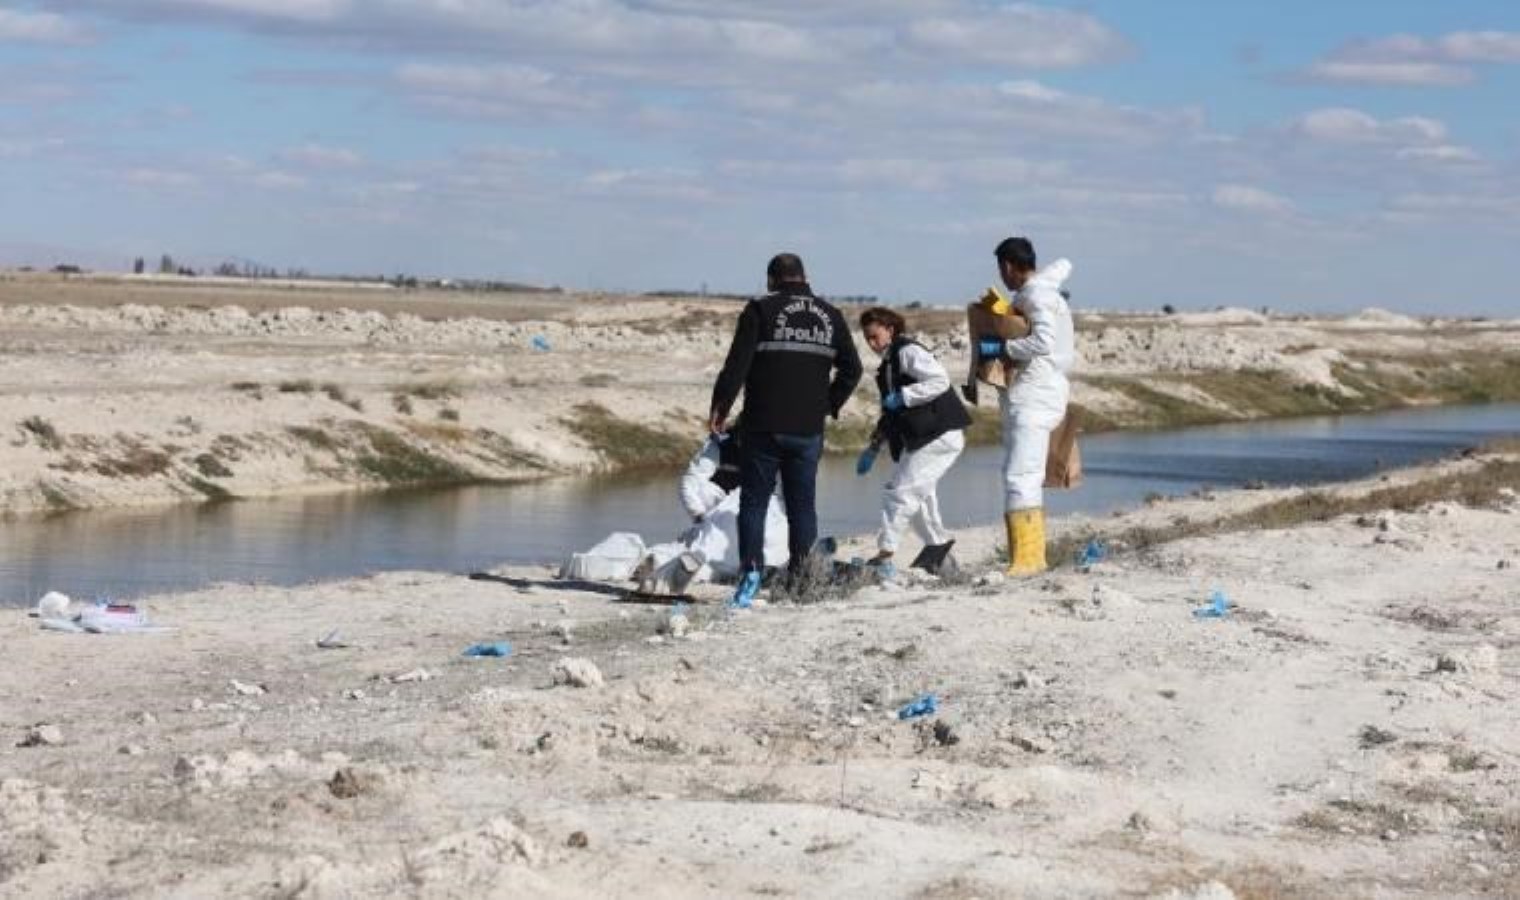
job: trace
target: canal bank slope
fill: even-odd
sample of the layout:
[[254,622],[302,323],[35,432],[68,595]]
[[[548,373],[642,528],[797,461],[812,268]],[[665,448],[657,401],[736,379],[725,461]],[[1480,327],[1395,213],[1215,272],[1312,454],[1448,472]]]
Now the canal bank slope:
[[[13,274],[0,280],[0,512],[34,512],[404,485],[516,480],[683,463],[700,442],[706,405],[739,308],[735,301],[590,295],[488,295],[323,288],[277,290],[255,286],[95,280]],[[1089,430],[1171,427],[1211,422],[1382,409],[1408,405],[1520,399],[1520,321],[1417,320],[1375,310],[1337,319],[1224,311],[1181,315],[1091,313],[1078,316],[1080,368],[1073,395]],[[910,314],[914,329],[955,371],[968,360],[960,312],[921,309]],[[875,391],[864,385],[829,434],[835,450],[860,446],[875,416]],[[972,439],[995,440],[996,411],[985,397]]]
[[[1117,517],[1055,523],[1067,542],[1101,533],[1115,552],[1093,569],[1005,582],[994,573],[995,531],[962,535],[968,580],[865,589],[844,600],[725,616],[717,588],[673,621],[671,607],[617,603],[615,590],[555,582],[543,568],[500,569],[480,579],[412,572],[288,589],[233,585],[149,600],[148,611],[174,633],[111,637],[47,633],[17,610],[0,617],[0,895],[241,896],[842,896],[1315,896],[1487,896],[1520,891],[1520,719],[1520,615],[1512,567],[1520,563],[1520,455],[1501,451],[1317,490],[1242,491],[1161,503]],[[894,711],[928,691],[938,695],[938,713],[901,722]],[[509,659],[465,659],[467,645],[510,640]],[[1223,619],[1194,616],[1216,587],[1233,602]],[[315,646],[334,627],[341,647]]]

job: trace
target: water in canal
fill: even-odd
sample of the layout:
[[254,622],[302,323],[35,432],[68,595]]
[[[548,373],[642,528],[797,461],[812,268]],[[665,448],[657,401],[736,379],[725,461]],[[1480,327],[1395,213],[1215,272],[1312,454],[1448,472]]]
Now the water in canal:
[[[673,473],[659,476],[561,479],[530,484],[348,494],[139,510],[84,512],[0,521],[0,606],[30,604],[46,590],[60,590],[82,600],[101,595],[131,597],[224,581],[293,584],[401,568],[461,572],[503,563],[554,562],[618,529],[638,532],[650,543],[669,539],[684,526]],[[1251,482],[1303,484],[1348,479],[1437,457],[1499,435],[1520,434],[1520,404],[1503,404],[1195,428],[1168,432],[1104,434],[1082,439],[1085,482],[1079,490],[1047,493],[1050,511],[1099,513],[1138,504],[1150,493],[1180,494],[1202,486],[1229,487]],[[826,459],[819,477],[820,531],[826,535],[870,532],[877,521],[880,485],[891,468],[881,464],[868,480],[853,475],[853,457]],[[994,523],[1001,516],[1000,449],[970,448],[940,486],[941,506],[950,527]]]

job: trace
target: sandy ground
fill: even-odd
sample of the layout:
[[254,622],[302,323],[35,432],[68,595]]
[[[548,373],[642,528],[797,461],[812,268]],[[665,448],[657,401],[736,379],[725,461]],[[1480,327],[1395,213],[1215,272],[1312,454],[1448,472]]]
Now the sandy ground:
[[[1384,897],[1516,896],[1520,889],[1520,594],[1520,507],[1513,494],[1490,509],[1449,505],[1179,542],[1112,556],[1085,575],[1069,569],[1011,583],[992,573],[993,532],[961,535],[971,581],[869,588],[844,601],[726,615],[713,587],[673,633],[671,607],[620,602],[616,588],[556,583],[544,569],[502,569],[490,581],[414,572],[288,589],[230,585],[149,600],[151,614],[174,634],[107,637],[45,633],[19,610],[0,618],[0,896],[348,897],[373,896]],[[1062,520],[1057,530],[1124,527],[1221,516],[1296,493],[1288,488],[1175,500],[1102,521]],[[1341,488],[1345,494],[1481,465],[1469,459]],[[938,714],[905,723],[893,711],[927,690],[939,694]],[[505,638],[516,647],[510,659],[462,659],[466,645]],[[1216,586],[1237,604],[1222,621],[1193,617]],[[562,684],[561,659],[589,661],[602,683]],[[318,650],[315,640],[336,627],[353,647]]]
[[[325,288],[316,290],[0,273],[0,514],[271,495],[432,481],[513,480],[596,471],[627,463],[643,441],[687,454],[701,439],[709,398],[740,307],[735,301],[571,295],[508,295]],[[1335,367],[1368,355],[1408,357],[1415,372],[1431,358],[1520,358],[1520,323],[1414,319],[1374,310],[1339,319],[1312,319],[1225,310],[1188,315],[1082,314],[1079,323],[1080,365],[1074,400],[1120,423],[1136,413],[1136,400],[1104,379],[1130,378],[1227,416],[1252,415],[1174,378],[1212,373],[1274,372],[1307,389],[1355,393],[1334,379]],[[914,312],[915,329],[954,372],[967,363],[961,312]],[[863,385],[851,402],[835,442],[862,441],[876,410],[875,390]],[[588,404],[603,409],[617,427],[586,430]]]

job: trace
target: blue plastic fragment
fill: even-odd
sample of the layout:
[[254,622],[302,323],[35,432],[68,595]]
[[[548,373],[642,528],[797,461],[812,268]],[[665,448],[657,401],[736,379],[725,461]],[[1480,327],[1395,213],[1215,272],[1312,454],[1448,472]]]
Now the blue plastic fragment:
[[1091,539],[1075,556],[1075,566],[1079,572],[1088,572],[1092,566],[1106,558],[1107,554],[1107,547],[1101,540]]
[[543,352],[547,352],[551,350],[551,346],[549,340],[542,334],[533,336],[531,343],[534,349]]
[[1211,597],[1210,605],[1193,610],[1193,616],[1200,618],[1225,618],[1232,605],[1222,590],[1215,589]]
[[900,709],[897,714],[899,720],[907,720],[933,714],[938,710],[938,703],[935,693],[926,693]]
[[509,642],[503,641],[496,642],[485,642],[476,644],[466,649],[462,655],[469,657],[497,657],[504,658],[510,656],[512,652],[512,648]]

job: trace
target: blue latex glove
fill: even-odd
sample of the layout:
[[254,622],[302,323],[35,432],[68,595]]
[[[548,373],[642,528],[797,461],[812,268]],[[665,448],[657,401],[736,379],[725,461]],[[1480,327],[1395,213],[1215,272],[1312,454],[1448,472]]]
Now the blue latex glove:
[[1006,349],[1004,340],[994,337],[984,337],[978,340],[978,355],[985,359],[993,359],[1001,357]]
[[857,476],[865,476],[872,468],[879,452],[879,446],[874,443],[862,451],[857,460],[855,468]]
[[882,408],[887,411],[894,412],[903,409],[906,405],[900,391],[892,391],[882,398]]
[[902,707],[898,712],[898,720],[907,720],[936,713],[939,705],[936,695],[932,693],[927,693],[910,703]]

